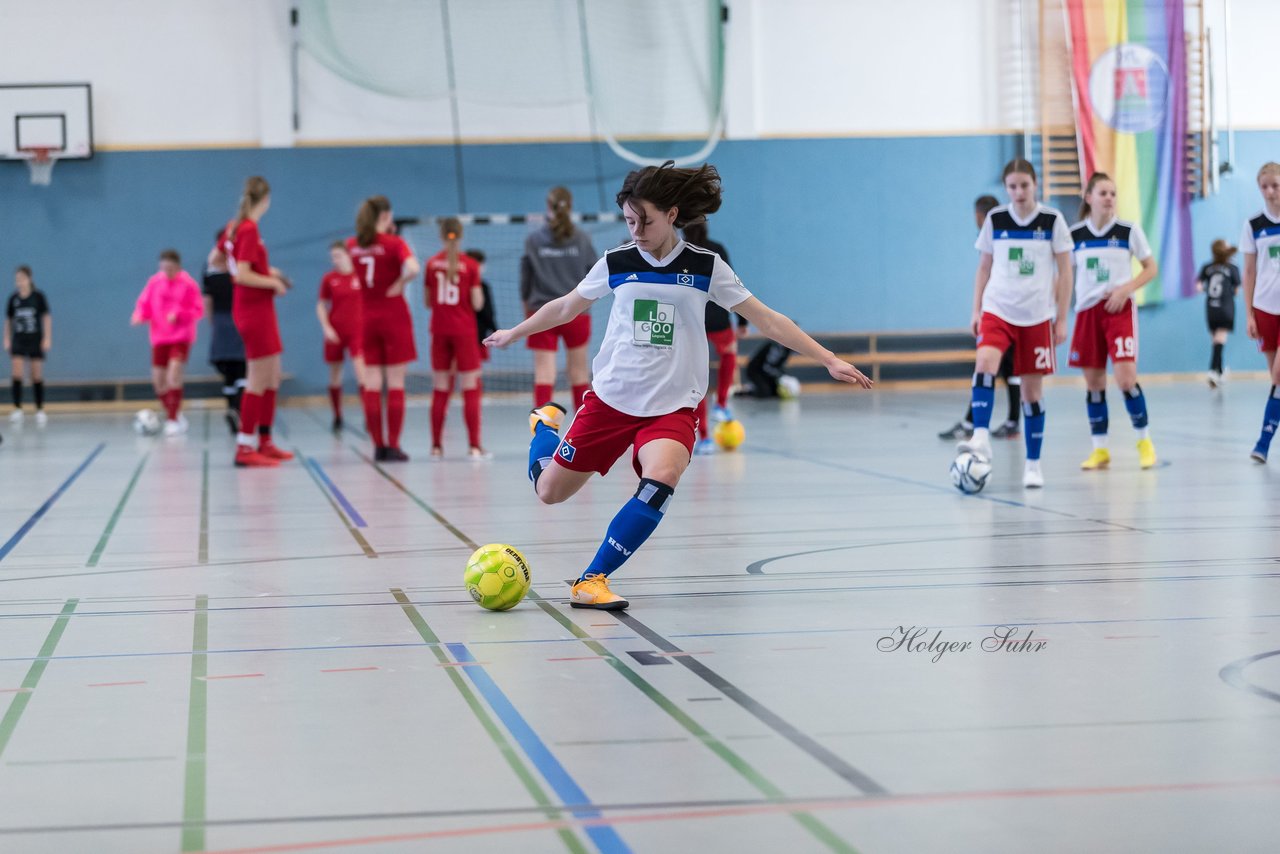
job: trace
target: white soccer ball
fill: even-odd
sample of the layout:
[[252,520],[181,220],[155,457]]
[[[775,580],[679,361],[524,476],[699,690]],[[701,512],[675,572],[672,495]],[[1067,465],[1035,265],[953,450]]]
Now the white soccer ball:
[[145,436],[151,436],[157,434],[161,428],[161,421],[157,414],[151,409],[143,409],[136,412],[133,422],[133,427],[136,433]]
[[991,473],[992,468],[990,463],[969,452],[962,452],[952,462],[950,468],[950,475],[952,482],[958,490],[966,494],[976,494],[983,489]]
[[801,389],[800,381],[794,376],[790,375],[782,375],[777,381],[779,398],[788,399],[796,398],[800,393]]

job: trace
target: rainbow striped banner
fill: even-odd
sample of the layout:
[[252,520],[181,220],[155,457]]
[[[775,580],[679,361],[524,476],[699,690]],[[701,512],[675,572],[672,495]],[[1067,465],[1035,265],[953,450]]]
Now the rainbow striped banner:
[[1085,180],[1095,171],[1108,172],[1118,185],[1118,217],[1142,224],[1160,268],[1159,276],[1136,296],[1140,305],[1194,294],[1194,266],[1190,219],[1190,196],[1187,186],[1187,85],[1185,29],[1183,0],[1066,0],[1067,27],[1082,174]]

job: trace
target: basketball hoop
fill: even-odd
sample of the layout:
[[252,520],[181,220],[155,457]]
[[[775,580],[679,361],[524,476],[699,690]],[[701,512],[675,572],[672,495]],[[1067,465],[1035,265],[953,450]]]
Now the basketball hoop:
[[51,183],[53,167],[59,154],[55,149],[42,147],[34,147],[28,149],[24,149],[21,153],[26,160],[30,171],[30,184],[45,186]]

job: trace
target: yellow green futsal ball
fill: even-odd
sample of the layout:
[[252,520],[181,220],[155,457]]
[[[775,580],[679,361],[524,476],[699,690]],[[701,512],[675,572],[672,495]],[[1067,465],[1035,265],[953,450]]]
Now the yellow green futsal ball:
[[715,427],[713,435],[716,444],[725,451],[732,451],[742,444],[745,438],[745,430],[741,422],[736,420],[723,421]]
[[517,605],[529,591],[531,575],[527,562],[521,553],[510,545],[494,543],[482,546],[472,554],[467,563],[464,575],[464,581],[467,591],[480,606],[488,610],[505,611]]

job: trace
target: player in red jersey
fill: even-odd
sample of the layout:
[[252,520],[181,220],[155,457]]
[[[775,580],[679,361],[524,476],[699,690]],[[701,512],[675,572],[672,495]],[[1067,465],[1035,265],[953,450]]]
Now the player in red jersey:
[[[381,195],[365,199],[356,215],[356,236],[348,239],[346,245],[363,286],[363,327],[361,349],[365,365],[361,393],[368,431],[373,441],[376,460],[398,462],[409,459],[399,446],[405,411],[405,380],[408,366],[417,356],[410,311],[403,294],[409,282],[422,269],[406,242],[394,233],[394,221],[389,200]],[[383,433],[382,389],[387,388],[385,441]]]
[[276,296],[289,290],[289,282],[278,269],[271,266],[257,224],[270,207],[270,188],[265,178],[254,176],[247,179],[236,216],[220,235],[219,248],[234,282],[232,317],[244,343],[247,366],[247,386],[242,403],[235,464],[242,467],[274,466],[294,455],[277,447],[270,437],[280,380],[282,347],[274,303]]
[[333,430],[338,431],[343,427],[342,408],[342,375],[344,352],[350,355],[358,383],[362,382],[364,364],[361,352],[361,341],[363,333],[362,284],[343,241],[339,240],[330,244],[330,254],[333,267],[322,279],[316,311],[324,336],[324,359],[329,368],[329,393],[333,414]]
[[478,263],[458,250],[463,224],[452,216],[441,221],[440,232],[445,248],[427,261],[424,285],[426,307],[431,313],[430,327],[433,380],[433,396],[431,412],[432,458],[442,457],[442,432],[455,374],[461,384],[471,457],[484,459],[489,456],[483,449],[480,441],[481,423],[480,358],[476,314],[485,304]]

